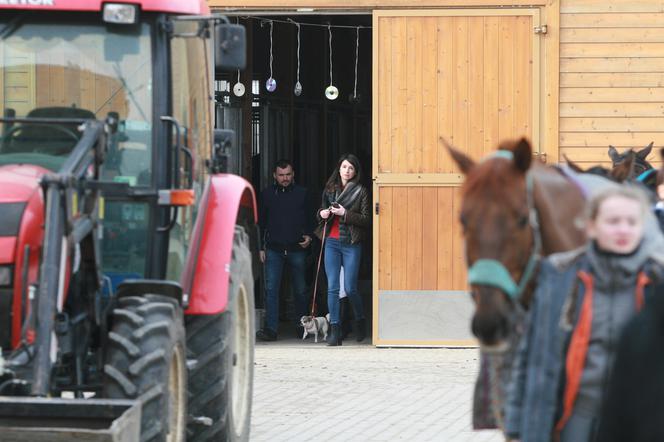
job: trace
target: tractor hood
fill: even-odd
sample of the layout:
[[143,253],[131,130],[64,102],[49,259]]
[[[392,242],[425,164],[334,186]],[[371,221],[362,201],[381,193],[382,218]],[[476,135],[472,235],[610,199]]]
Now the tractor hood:
[[0,204],[9,203],[24,203],[28,201],[35,192],[39,190],[40,186],[40,180],[42,176],[51,172],[44,168],[33,165],[8,165],[4,166],[0,166]]

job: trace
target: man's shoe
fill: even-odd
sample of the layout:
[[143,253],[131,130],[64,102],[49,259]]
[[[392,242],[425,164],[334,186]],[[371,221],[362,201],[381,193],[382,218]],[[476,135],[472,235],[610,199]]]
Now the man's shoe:
[[256,338],[262,341],[276,341],[277,339],[277,333],[269,329],[265,328],[260,330],[256,333]]

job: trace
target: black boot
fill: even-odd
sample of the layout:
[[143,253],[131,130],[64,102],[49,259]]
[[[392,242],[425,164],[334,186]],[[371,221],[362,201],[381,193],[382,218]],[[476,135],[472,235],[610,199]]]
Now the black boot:
[[351,330],[351,324],[349,318],[349,309],[350,307],[348,297],[340,298],[340,323],[342,340],[346,339]]
[[327,345],[330,346],[341,346],[342,344],[342,340],[340,328],[339,324],[332,324],[331,327],[331,331],[327,339]]
[[354,332],[356,339],[357,342],[360,342],[364,340],[366,336],[366,320],[363,318],[355,321]]

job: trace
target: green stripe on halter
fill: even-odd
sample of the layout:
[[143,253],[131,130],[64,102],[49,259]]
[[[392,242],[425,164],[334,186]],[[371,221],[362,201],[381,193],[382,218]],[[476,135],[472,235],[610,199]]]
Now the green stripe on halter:
[[496,260],[490,259],[479,259],[472,265],[468,271],[468,280],[470,284],[483,285],[491,286],[499,289],[506,293],[510,298],[515,299],[519,296],[518,287],[503,264]]
[[487,157],[486,159],[499,158],[505,159],[510,161],[514,159],[513,153],[512,151],[504,150],[497,150]]

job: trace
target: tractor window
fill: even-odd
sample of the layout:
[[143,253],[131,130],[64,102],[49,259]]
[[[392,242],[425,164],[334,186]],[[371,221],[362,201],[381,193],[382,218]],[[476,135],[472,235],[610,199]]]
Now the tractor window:
[[[183,125],[182,144],[191,151],[194,162],[190,170],[183,169],[180,180],[184,187],[191,181],[197,199],[200,198],[207,175],[205,163],[210,157],[213,131],[211,114],[212,104],[211,98],[212,92],[210,80],[212,65],[210,40],[198,37],[178,37],[179,34],[196,34],[199,24],[195,22],[182,22],[174,21],[174,37],[171,41],[171,49],[173,116]],[[177,225],[172,230],[169,246],[168,279],[179,280],[196,214],[194,206],[179,209]],[[182,154],[179,164],[185,164],[186,157]]]
[[[122,34],[110,32],[105,26],[52,20],[42,22],[39,16],[25,15],[19,26],[0,41],[0,114],[7,117],[52,118],[94,118],[102,120],[111,112],[116,114],[120,120],[120,131],[113,139],[113,144],[103,169],[103,179],[124,182],[134,186],[151,185],[151,123],[152,119],[150,26],[144,24]],[[24,123],[0,124],[0,165],[22,163],[35,164],[54,171],[59,169],[81,136],[77,124]],[[11,17],[0,17],[0,28],[4,28]]]
[[102,248],[104,274],[110,278],[114,289],[123,280],[129,278],[143,278],[145,273],[145,259],[147,255],[148,241],[146,233],[149,229],[149,207],[147,203],[123,201],[106,201],[104,212]]

